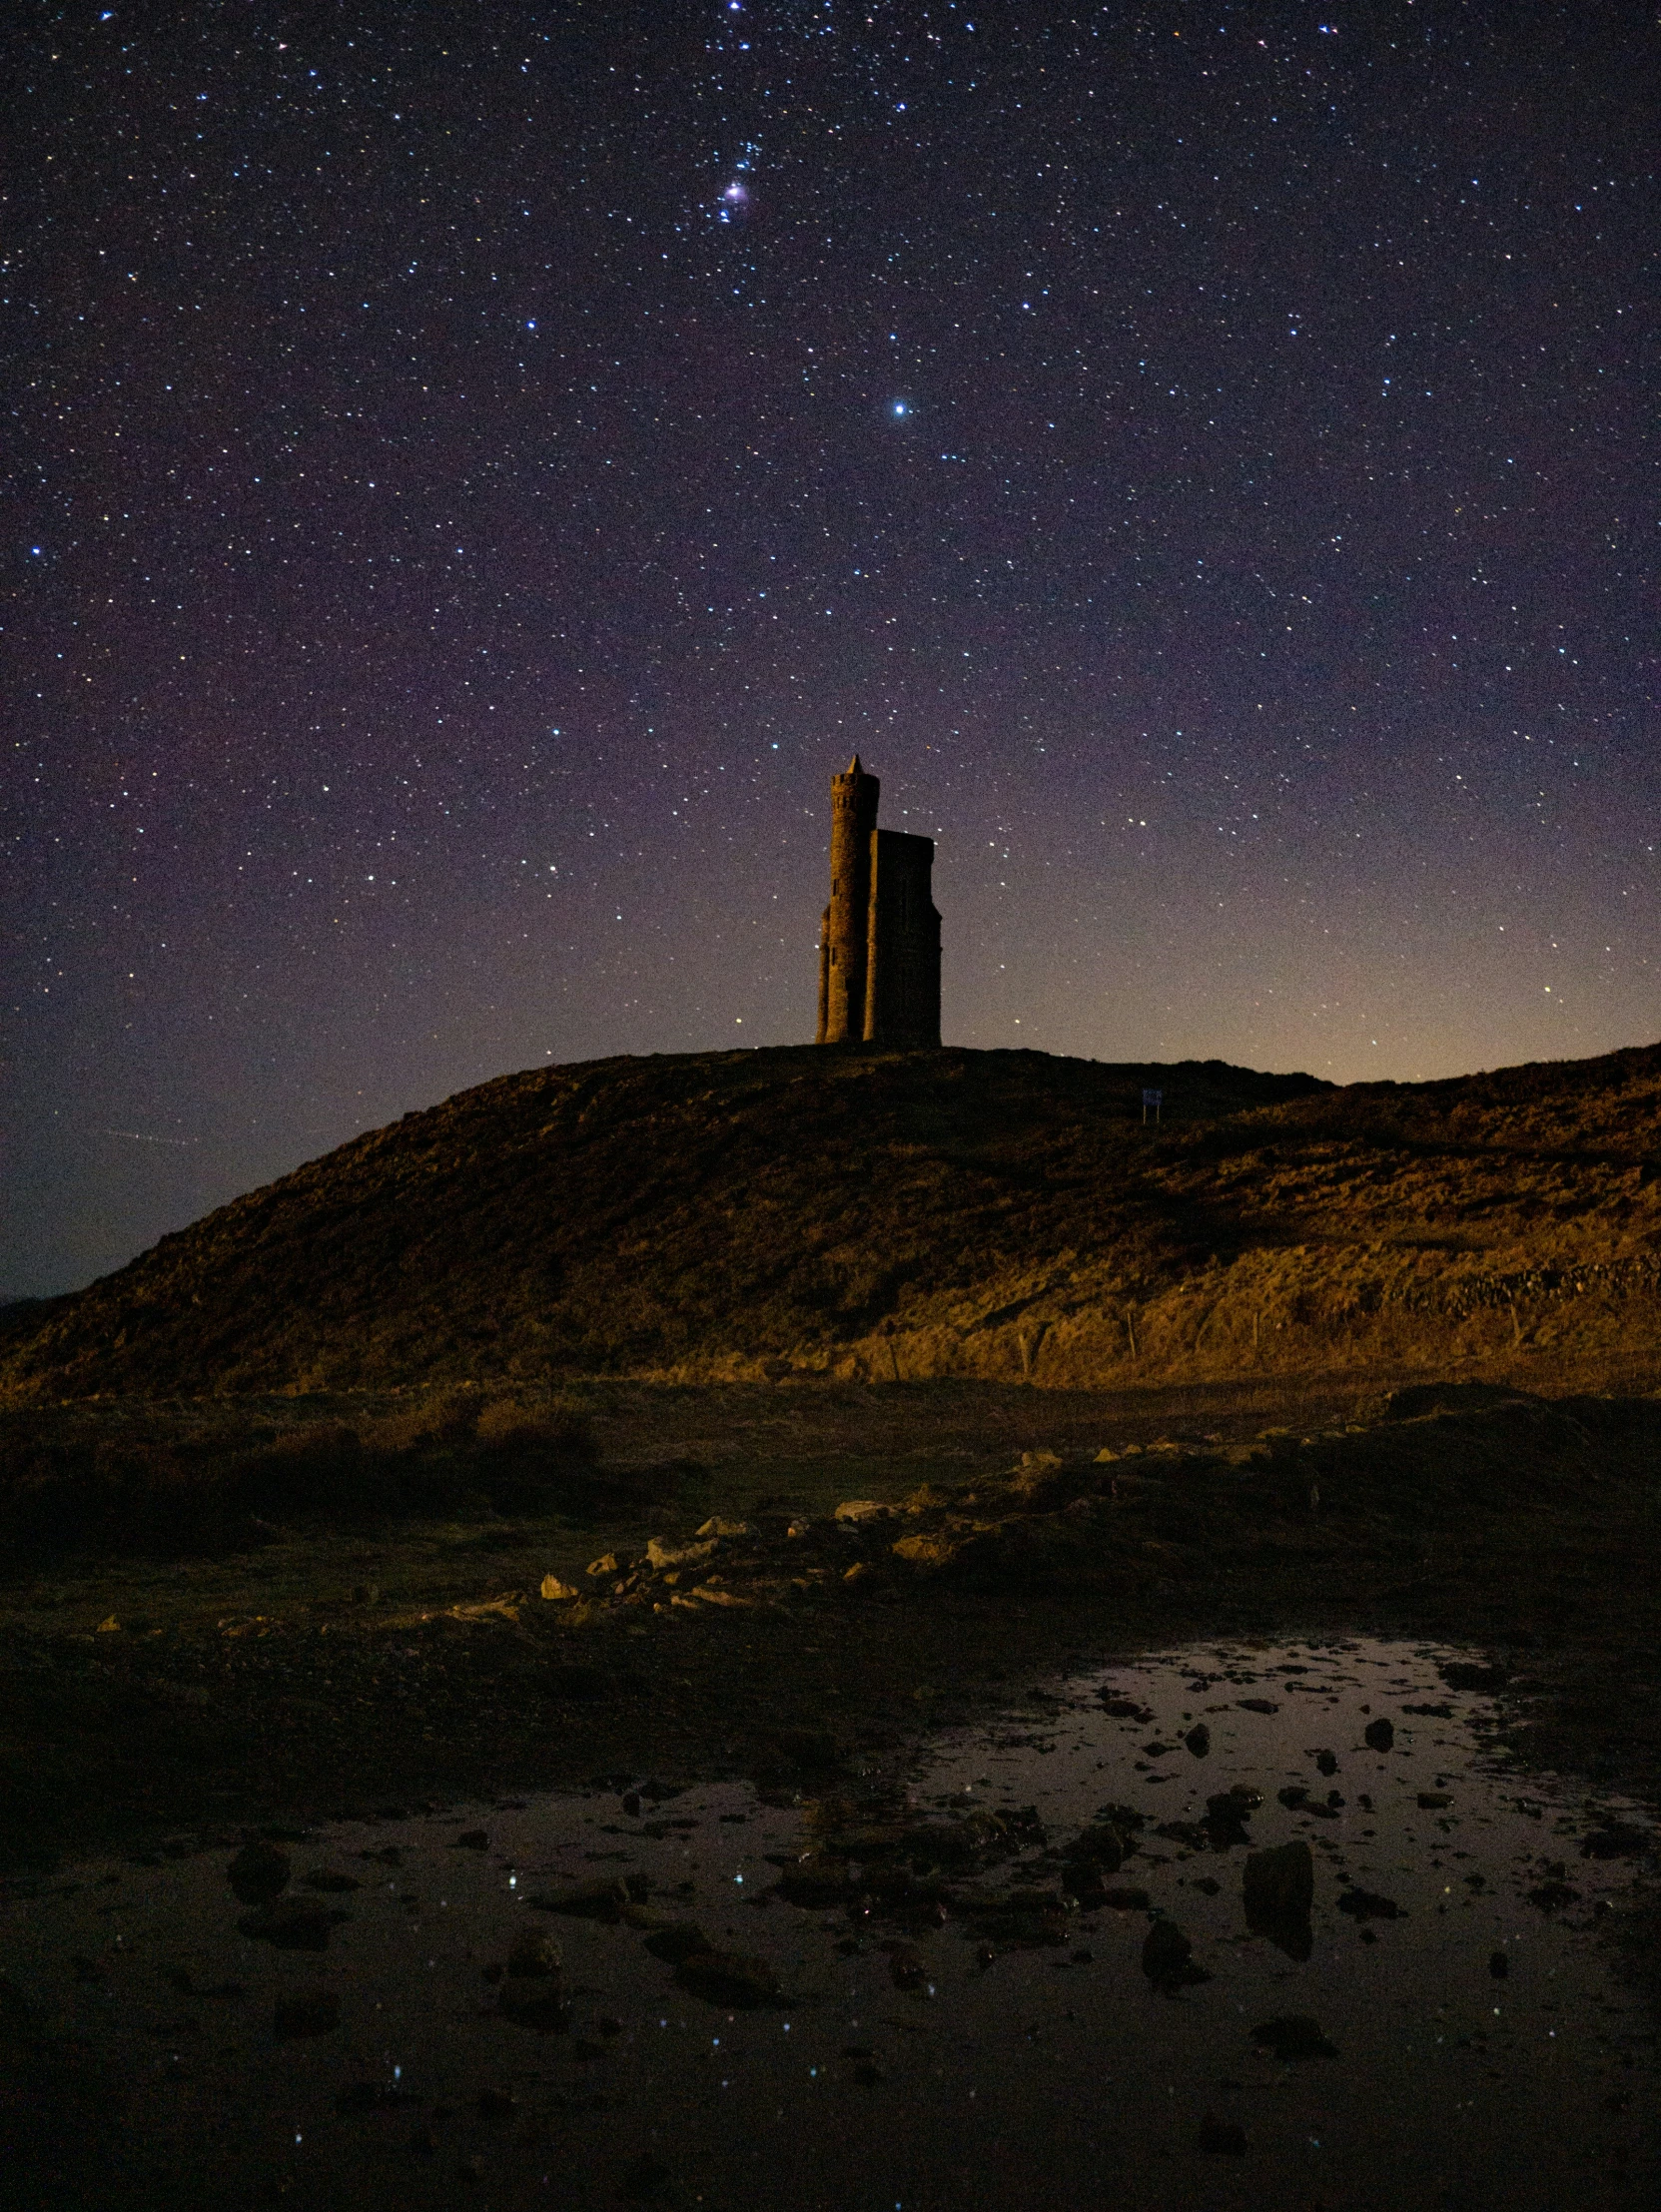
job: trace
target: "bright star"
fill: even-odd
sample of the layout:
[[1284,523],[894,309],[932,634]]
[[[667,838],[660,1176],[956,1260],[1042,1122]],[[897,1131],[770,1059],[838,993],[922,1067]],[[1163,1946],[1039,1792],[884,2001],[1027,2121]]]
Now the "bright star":
[[909,411],[907,403],[902,400],[895,400],[892,405],[892,412],[897,417],[904,417]]

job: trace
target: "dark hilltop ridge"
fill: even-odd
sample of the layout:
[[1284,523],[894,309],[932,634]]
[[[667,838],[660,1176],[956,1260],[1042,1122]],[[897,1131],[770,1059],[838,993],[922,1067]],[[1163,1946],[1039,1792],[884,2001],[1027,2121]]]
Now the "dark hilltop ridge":
[[[1011,1052],[780,1049],[610,1060],[506,1076],[370,1133],[207,1216],[86,1289],[18,1314],[0,1337],[0,1401],[395,1389],[462,1381],[509,1387],[598,1375],[737,1382],[817,1377],[884,1382],[955,1376],[1083,1389],[1237,1376],[1434,1370],[1561,1388],[1650,1388],[1661,1273],[1661,1046],[1575,1063],[1538,1064],[1430,1084],[1334,1086],[1205,1062],[1142,1068]],[[1144,1125],[1146,1088],[1165,1094],[1161,1124]]]

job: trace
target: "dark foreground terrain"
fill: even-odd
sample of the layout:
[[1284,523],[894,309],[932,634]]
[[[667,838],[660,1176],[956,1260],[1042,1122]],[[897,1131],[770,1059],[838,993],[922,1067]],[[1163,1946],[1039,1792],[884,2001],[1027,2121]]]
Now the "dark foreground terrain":
[[[1097,1390],[1328,1374],[1454,1373],[1549,1391],[1649,1389],[1661,1296],[1661,1047],[1419,1085],[1330,1086],[1209,1063],[1143,1068],[1004,1052],[803,1049],[616,1060],[505,1077],[364,1136],[209,1215],[80,1293],[13,1312],[0,1335],[0,1404],[51,1404],[66,1398],[410,1390],[444,1382],[535,1392],[582,1375],[698,1381],[975,1379]],[[1146,1088],[1163,1093],[1161,1122],[1143,1122]]]
[[[1260,1384],[1117,1396],[945,1383],[704,1388],[591,1385],[582,1402],[588,1456],[566,1489],[545,1485],[532,1511],[457,1491],[441,1515],[278,1516],[152,1551],[38,1553],[0,1594],[0,1845],[9,1864],[38,1863],[101,1840],[162,1848],[263,1824],[554,1787],[605,1773],[751,1777],[802,1789],[876,1770],[924,1730],[965,1719],[1067,1663],[1169,1644],[1193,1633],[1244,1638],[1365,1630],[1469,1642],[1490,1654],[1517,1749],[1611,1791],[1661,1795],[1661,1403],[1589,1397],[1552,1402],[1479,1386],[1410,1386],[1382,1402],[1352,1388],[1303,1389],[1288,1404]],[[310,1429],[342,1408],[290,1408]]]
[[[1661,1938],[1651,1822],[1622,1823],[1621,1800],[1661,1803],[1661,1049],[1444,1085],[1337,1090],[1213,1066],[1149,1072],[1015,1055],[709,1055],[512,1077],[367,1137],[202,1221],[81,1294],[11,1315],[0,1341],[0,1863],[24,1931],[84,1902],[74,1856],[113,1848],[168,1882],[337,1818],[415,1828],[539,1818],[536,1794],[604,1784],[629,1812],[681,1789],[753,1782],[774,1817],[863,1821],[901,1801],[929,1734],[1045,1702],[1034,1687],[1201,1637],[1251,1647],[1365,1637],[1458,1648],[1413,1655],[1453,1691],[1495,1699],[1500,1744],[1524,1770],[1558,1773],[1582,1847],[1624,1853],[1621,1905],[1596,1921],[1653,2000]],[[135,2048],[116,2034],[107,2076],[0,1970],[0,2048],[46,2175],[118,2172]],[[1572,1865],[1545,1862],[1544,1902],[1596,1917]],[[215,2125],[249,2106],[247,2064],[227,2046]],[[102,2000],[99,1961],[67,1950],[58,1982]],[[1593,2133],[1625,2130],[1631,2085],[1610,2080]],[[1201,2114],[1200,2153],[1239,2150],[1245,2133]],[[1145,1130],[1137,1102],[1151,1076],[1173,1113]],[[483,2171],[477,2157],[431,2170],[451,2192]],[[1449,2157],[1464,2161],[1469,2106],[1455,2105]],[[1495,2019],[1485,1958],[1472,2019]],[[323,2107],[338,2132],[363,2083]],[[579,2152],[616,2153],[608,2117]],[[153,2201],[185,2202],[171,2168]]]

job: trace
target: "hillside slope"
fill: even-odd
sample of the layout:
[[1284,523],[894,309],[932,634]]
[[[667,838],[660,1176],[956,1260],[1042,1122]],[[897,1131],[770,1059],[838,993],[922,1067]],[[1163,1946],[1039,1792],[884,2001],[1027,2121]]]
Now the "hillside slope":
[[[1650,1360],[1661,1280],[1661,1047],[1417,1086],[1330,1087],[1208,1064],[1136,1069],[1022,1053],[826,1051],[808,1048],[606,1061],[503,1078],[371,1133],[210,1215],[81,1293],[49,1304],[0,1346],[0,1392],[7,1398],[398,1386],[459,1378],[526,1383],[573,1372],[735,1377],[815,1372],[897,1379],[955,1373],[1078,1385],[1329,1365],[1502,1365],[1532,1356]],[[1165,1124],[1142,1126],[1141,1093],[1150,1083],[1166,1092]]]

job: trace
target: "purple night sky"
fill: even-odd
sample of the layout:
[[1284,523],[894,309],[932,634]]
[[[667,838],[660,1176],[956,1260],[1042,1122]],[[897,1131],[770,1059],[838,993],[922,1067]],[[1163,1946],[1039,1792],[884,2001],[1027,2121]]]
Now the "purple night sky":
[[1657,26],[1652,12],[1590,0],[1076,7],[785,0],[467,6],[181,3],[9,11],[9,479],[4,1293],[64,1289],[365,1126],[531,1063],[810,1040],[831,775],[856,748],[884,784],[884,822],[937,837],[947,1042],[1135,1060],[1215,1057],[1349,1081],[1589,1054],[1661,1036],[1656,735]]

